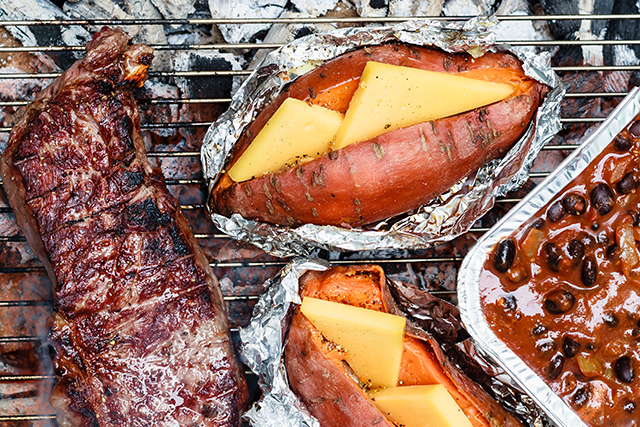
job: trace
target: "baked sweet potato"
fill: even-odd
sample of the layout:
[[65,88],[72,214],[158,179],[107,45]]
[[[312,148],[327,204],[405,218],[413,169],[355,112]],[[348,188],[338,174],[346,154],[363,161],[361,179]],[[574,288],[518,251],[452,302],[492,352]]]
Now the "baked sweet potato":
[[[292,389],[303,401],[312,415],[318,419],[322,427],[365,426],[395,426],[376,407],[368,396],[358,377],[344,360],[343,353],[331,342],[325,339],[319,331],[298,309],[293,314],[285,349],[285,364]],[[433,338],[419,332],[410,319],[405,336],[404,350],[398,382],[404,385],[443,384],[474,426],[521,426],[520,422],[508,413],[479,385],[470,380],[461,369],[451,362]],[[336,267],[324,272],[309,272],[301,278],[301,295],[387,312],[399,313],[396,305],[388,302],[390,296],[383,270],[378,266]],[[457,326],[449,327],[452,337],[460,336]]]
[[346,111],[367,61],[373,61],[459,75],[496,82],[510,83],[516,87],[512,95],[502,101],[462,114],[393,130],[366,141],[357,142],[304,163],[240,183],[234,182],[225,171],[212,190],[208,203],[211,210],[227,216],[237,213],[248,219],[290,226],[308,223],[323,225],[360,226],[382,220],[414,209],[428,202],[487,162],[504,154],[524,133],[548,89],[545,85],[525,76],[519,60],[509,53],[488,53],[477,59],[465,53],[447,53],[435,48],[396,44],[366,47],[340,56],[295,80],[270,104],[264,109],[242,134],[227,164],[227,172],[286,98],[291,97],[342,112]]

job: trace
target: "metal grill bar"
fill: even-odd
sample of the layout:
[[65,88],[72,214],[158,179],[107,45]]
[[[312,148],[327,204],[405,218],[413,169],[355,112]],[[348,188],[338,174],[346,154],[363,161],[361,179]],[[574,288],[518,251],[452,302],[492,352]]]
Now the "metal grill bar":
[[[437,21],[465,21],[475,16],[438,17],[426,16],[419,16],[415,17],[346,17],[342,18],[332,17],[310,18],[227,18],[195,19],[116,19],[112,20],[100,19],[82,20],[70,19],[48,20],[4,20],[3,25],[11,26],[82,25],[215,25],[234,24],[238,25],[247,24],[287,24],[308,23],[345,24],[378,23],[392,23],[426,19]],[[498,15],[497,20],[502,21],[554,21],[577,20],[635,20],[640,18],[638,14],[573,14],[571,15]]]

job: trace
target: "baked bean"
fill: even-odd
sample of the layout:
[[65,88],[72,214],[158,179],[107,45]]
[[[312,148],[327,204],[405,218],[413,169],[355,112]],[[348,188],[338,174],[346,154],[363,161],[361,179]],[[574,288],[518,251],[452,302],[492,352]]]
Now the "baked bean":
[[613,209],[614,205],[614,197],[612,191],[608,185],[604,183],[600,183],[591,192],[590,196],[591,202],[594,207],[600,215],[606,215]]
[[629,172],[616,184],[616,188],[619,194],[628,194],[635,190],[638,186],[638,183],[635,172]]
[[610,312],[605,312],[602,317],[603,321],[607,326],[612,327],[616,327],[619,323],[619,321],[616,315]]
[[546,257],[546,261],[547,265],[551,271],[558,272],[559,270],[560,260],[561,256],[560,251],[557,246],[553,243],[549,242],[544,245],[544,250]]
[[563,341],[562,349],[564,354],[567,358],[571,358],[575,356],[578,352],[579,351],[581,346],[580,343],[570,337],[565,337]]
[[597,266],[597,262],[593,256],[588,256],[584,258],[582,266],[581,276],[582,282],[585,287],[590,287],[594,286],[597,280],[598,269]]
[[571,215],[578,216],[584,214],[587,208],[587,203],[583,197],[579,195],[575,194],[568,194],[563,197],[562,202],[562,206],[565,212]]
[[629,132],[631,135],[632,136],[636,138],[640,138],[640,121],[634,121],[629,128]]
[[559,201],[558,201],[550,205],[547,211],[547,218],[550,222],[554,223],[560,221],[564,215],[565,214],[564,209],[561,202]]
[[624,152],[629,151],[633,144],[633,139],[627,135],[621,134],[619,134],[615,139],[614,145],[616,150],[619,151]]
[[564,290],[557,290],[549,293],[546,297],[544,302],[544,306],[547,312],[551,314],[557,315],[565,313],[569,311],[574,305],[576,301],[575,296],[571,292]]
[[572,399],[573,403],[576,407],[581,407],[585,405],[589,400],[591,396],[591,393],[587,386],[578,389],[574,394]]
[[559,377],[562,372],[564,365],[565,361],[565,357],[560,353],[558,353],[551,359],[547,368],[547,376],[551,379],[555,379]]
[[615,369],[616,377],[622,382],[627,384],[632,382],[635,378],[635,372],[632,359],[628,356],[625,355],[617,359],[615,365]]
[[497,247],[494,259],[494,265],[497,271],[503,273],[507,271],[511,266],[514,260],[515,256],[515,242],[508,238],[507,238],[500,241]]

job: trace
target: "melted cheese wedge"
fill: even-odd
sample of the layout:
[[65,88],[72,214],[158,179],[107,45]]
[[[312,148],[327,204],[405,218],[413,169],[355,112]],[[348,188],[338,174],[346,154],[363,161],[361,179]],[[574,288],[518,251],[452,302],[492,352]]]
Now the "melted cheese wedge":
[[471,423],[442,384],[431,385],[405,386],[377,390],[369,393],[374,403],[392,422],[405,427],[472,427]]
[[355,142],[367,140],[389,131],[423,122],[430,121],[454,115],[494,103],[506,98],[514,91],[514,85],[490,82],[468,78],[446,73],[435,72],[375,62],[368,62],[365,67],[358,87],[350,103],[343,122],[336,137],[334,149],[340,149]]
[[362,381],[374,387],[392,387],[397,384],[403,350],[404,334],[406,319],[402,317],[363,308],[308,297],[304,297],[300,310],[325,337],[346,351],[345,359]]
[[330,144],[337,132],[343,120],[343,114],[317,105],[310,105],[303,101],[291,98],[287,98],[265,125],[242,155],[229,171],[229,176],[236,182],[242,182],[262,175],[280,170],[283,166],[318,157],[330,151]]

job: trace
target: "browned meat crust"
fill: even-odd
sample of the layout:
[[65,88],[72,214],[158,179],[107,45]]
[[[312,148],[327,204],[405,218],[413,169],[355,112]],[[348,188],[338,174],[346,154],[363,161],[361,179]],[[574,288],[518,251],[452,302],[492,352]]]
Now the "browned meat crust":
[[137,107],[129,89],[143,84],[153,56],[150,47],[132,44],[124,31],[103,28],[88,45],[86,58],[78,62],[39,95],[12,131],[9,144],[0,161],[0,169],[9,201],[34,253],[43,261],[54,285],[55,306],[49,336],[55,352],[55,366],[59,380],[51,396],[60,426],[238,426],[240,413],[247,401],[247,388],[231,344],[221,292],[209,266],[173,196],[167,190],[161,173],[150,166],[144,150]]

